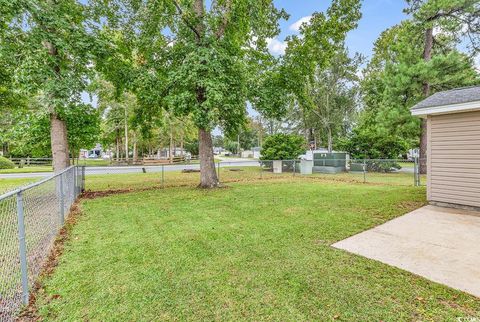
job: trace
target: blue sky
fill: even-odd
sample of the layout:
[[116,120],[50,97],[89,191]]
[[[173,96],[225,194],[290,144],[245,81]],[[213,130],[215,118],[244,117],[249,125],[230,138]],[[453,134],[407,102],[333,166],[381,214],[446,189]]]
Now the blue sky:
[[[403,11],[406,5],[405,1],[401,0],[364,0],[362,4],[362,16],[357,29],[350,32],[347,37],[347,45],[351,53],[358,52],[368,57],[372,55],[373,44],[381,32],[407,18]],[[276,5],[285,9],[290,15],[289,21],[281,21],[281,27],[282,31],[280,35],[270,43],[270,49],[274,54],[279,54],[284,46],[283,41],[289,35],[296,33],[295,27],[299,25],[299,21],[305,20],[316,11],[326,11],[332,1],[320,0],[275,0]]]

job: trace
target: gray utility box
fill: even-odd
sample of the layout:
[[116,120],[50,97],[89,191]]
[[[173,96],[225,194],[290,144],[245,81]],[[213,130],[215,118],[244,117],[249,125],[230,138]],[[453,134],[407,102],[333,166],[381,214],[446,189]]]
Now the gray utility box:
[[273,173],[282,173],[283,167],[283,161],[281,160],[274,160],[273,163]]
[[326,173],[334,173],[345,172],[346,170],[347,157],[347,153],[341,152],[335,152],[333,153],[314,153],[313,168],[313,172]]
[[311,160],[304,160],[302,159],[300,163],[300,172],[303,176],[304,175],[312,174],[313,166],[313,161]]

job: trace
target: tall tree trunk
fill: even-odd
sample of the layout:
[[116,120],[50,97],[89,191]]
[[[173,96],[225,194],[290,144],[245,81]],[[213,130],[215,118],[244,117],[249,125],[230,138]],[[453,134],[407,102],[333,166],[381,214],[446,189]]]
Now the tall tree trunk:
[[[219,186],[219,183],[215,167],[213,149],[213,144],[210,131],[204,128],[200,127],[198,132],[199,140],[199,148],[200,170],[201,178],[199,187],[204,188],[214,188]],[[202,43],[205,32],[204,19],[204,0],[195,0],[193,5],[195,14],[198,22],[194,28],[192,28],[196,36],[197,44],[199,46],[206,46]],[[200,86],[196,90],[196,99],[198,104],[201,105],[206,101],[206,89]]]
[[183,159],[184,155],[184,135],[182,132],[180,140],[180,150],[181,156]]
[[[310,141],[309,128],[308,130],[306,126],[304,126],[303,132],[304,132],[303,134],[306,142],[307,142],[309,146],[310,148]],[[260,147],[260,144],[259,145]]]
[[135,164],[138,160],[138,154],[137,139],[135,131],[133,134],[133,161]]
[[310,147],[313,147],[312,151],[313,149],[314,151],[317,147],[316,146],[316,139],[314,133],[314,129],[312,128],[309,129],[309,134],[308,143]]
[[116,161],[119,162],[120,152],[119,134],[119,129],[117,127],[116,132],[116,154],[115,152]]
[[201,176],[201,181],[199,186],[202,188],[211,188],[218,187],[219,183],[215,167],[213,150],[213,146],[211,134],[208,130],[204,129],[199,129],[199,153]]
[[58,172],[68,167],[70,164],[67,135],[67,130],[65,121],[59,119],[57,113],[51,113],[50,117],[51,133],[51,145],[53,161],[53,168],[54,172]]
[[173,163],[173,146],[174,142],[173,141],[173,136],[172,129],[170,129],[169,146],[169,162],[172,163]]
[[333,144],[332,131],[330,125],[327,130],[328,140],[328,153],[332,153],[333,149]]
[[[51,129],[51,145],[53,162],[53,168],[56,173],[68,167],[70,164],[68,146],[67,129],[65,121],[60,119],[57,114],[56,107],[54,106],[51,111],[50,117]],[[60,65],[58,61],[58,51],[55,45],[49,41],[44,41],[44,45],[52,59],[53,64],[52,67],[54,73],[60,78]]]
[[[427,135],[427,123],[426,119],[421,118],[421,131],[420,144],[419,159],[420,157],[419,171],[422,175],[427,173],[427,160],[426,162],[427,154],[427,144],[428,140]],[[425,42],[423,56],[425,62],[431,61],[431,55],[433,44],[433,28],[428,28],[425,32]],[[430,94],[430,85],[428,81],[425,81],[423,85],[423,96],[427,98]]]
[[125,110],[124,112],[125,116],[124,123],[125,147],[125,162],[127,162],[128,164],[129,156],[128,137],[128,122],[127,105],[125,105]]
[[239,157],[241,157],[241,153],[240,142],[240,135],[237,135],[237,153]]

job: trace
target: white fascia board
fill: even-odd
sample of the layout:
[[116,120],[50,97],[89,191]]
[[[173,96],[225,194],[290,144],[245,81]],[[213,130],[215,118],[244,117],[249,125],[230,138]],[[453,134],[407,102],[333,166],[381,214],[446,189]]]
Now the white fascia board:
[[434,106],[432,107],[415,109],[411,110],[411,114],[415,116],[425,117],[428,115],[432,115],[447,114],[472,111],[480,110],[480,101],[457,104],[438,106]]

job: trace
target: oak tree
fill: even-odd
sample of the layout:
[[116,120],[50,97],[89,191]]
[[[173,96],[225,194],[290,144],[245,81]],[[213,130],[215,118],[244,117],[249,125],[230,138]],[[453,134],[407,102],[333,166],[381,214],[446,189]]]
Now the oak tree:
[[200,187],[209,188],[218,186],[219,182],[215,170],[211,132],[217,125],[228,133],[234,133],[247,118],[246,103],[249,98],[251,81],[262,66],[261,62],[272,58],[267,49],[267,38],[272,38],[279,33],[278,20],[287,17],[285,12],[276,8],[271,0],[214,0],[208,8],[204,0],[179,0],[145,1],[128,0],[106,1],[93,1],[93,8],[102,27],[98,32],[112,39],[111,54],[98,61],[98,67],[118,88],[127,87],[136,93],[147,120],[163,110],[171,111],[176,117],[191,117],[198,129],[199,151],[201,174]]
[[81,93],[85,88],[87,82],[93,55],[95,42],[89,33],[86,23],[86,6],[75,0],[45,0],[41,1],[27,0],[2,0],[0,7],[8,13],[2,12],[3,24],[2,43],[15,44],[9,47],[15,52],[12,59],[9,63],[14,66],[15,84],[29,97],[36,96],[42,107],[43,112],[48,115],[50,124],[51,150],[53,158],[53,166],[55,171],[60,171],[69,165],[69,151],[66,121],[66,113],[69,106],[78,106],[81,101]]

